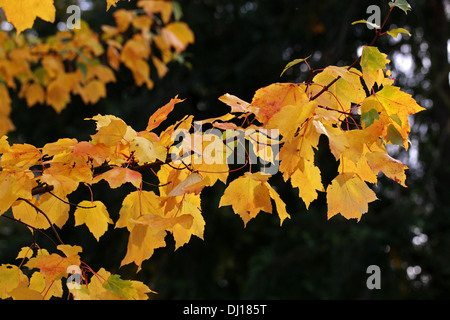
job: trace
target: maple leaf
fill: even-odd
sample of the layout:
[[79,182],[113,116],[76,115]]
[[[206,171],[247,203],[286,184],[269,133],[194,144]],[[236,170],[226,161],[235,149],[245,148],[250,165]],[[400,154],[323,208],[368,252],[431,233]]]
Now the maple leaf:
[[98,115],[90,119],[97,121],[97,133],[91,136],[92,140],[94,144],[103,144],[110,147],[116,147],[117,143],[121,142],[128,130],[127,125],[123,120],[116,117],[107,115],[105,116]]
[[139,86],[145,83],[150,90],[154,84],[149,78],[150,73],[150,69],[146,60],[147,60],[150,54],[150,48],[148,43],[141,35],[137,34],[130,39],[126,41],[122,49],[120,59],[132,72],[136,83]]
[[72,265],[80,266],[80,258],[78,255],[74,255],[67,257],[63,257],[57,254],[51,254],[49,255],[40,255],[36,257],[30,259],[25,265],[28,269],[39,269],[39,272],[44,276],[47,283],[57,280],[67,275],[67,268]]
[[141,282],[121,279],[119,275],[112,274],[103,268],[101,268],[91,279],[88,285],[82,285],[80,289],[70,290],[76,300],[148,300],[148,293],[155,293]]
[[287,141],[291,141],[299,128],[308,119],[313,116],[315,110],[318,105],[317,101],[310,101],[301,106],[297,105],[286,105],[281,108],[276,114],[271,117],[267,123],[266,128],[271,129],[279,129],[280,135],[282,135]]
[[360,62],[362,69],[362,75],[365,83],[370,90],[377,81],[378,83],[380,78],[384,78],[383,71],[386,67],[386,63],[390,60],[386,60],[387,54],[381,53],[377,47],[365,46],[363,49]]
[[107,7],[106,11],[108,11],[111,7],[112,6],[116,6],[116,5],[119,0],[106,0],[107,2]]
[[6,134],[10,131],[14,130],[14,126],[10,119],[11,107],[11,100],[8,89],[5,85],[0,85],[0,135],[2,135]]
[[10,147],[8,151],[4,153],[1,158],[0,163],[3,168],[7,170],[27,170],[38,162],[42,156],[40,151],[35,147],[31,145],[27,144],[15,144]]
[[290,105],[299,106],[303,105],[309,101],[309,97],[305,91],[306,87],[303,85],[299,85],[291,83],[275,83],[257,90],[252,100],[250,108],[253,110],[257,118],[260,122],[265,123],[273,116],[278,113],[283,106]]
[[49,22],[54,22],[55,18],[55,8],[53,0],[0,0],[0,7],[2,7],[9,22],[15,26],[17,31],[17,36],[24,30],[32,27],[34,22],[37,17]]
[[175,206],[172,211],[167,214],[171,216],[182,217],[188,222],[193,221],[189,224],[176,223],[171,227],[166,230],[171,232],[174,238],[175,242],[175,250],[182,246],[190,241],[192,234],[203,240],[203,236],[205,228],[205,222],[200,210],[201,204],[200,195],[191,194],[184,197],[181,203]]
[[162,19],[164,23],[168,23],[172,14],[173,9],[173,5],[171,1],[149,0],[142,0],[138,1],[137,6],[143,8],[144,11],[150,16],[156,13],[162,14],[161,15]]
[[12,291],[19,287],[23,287],[28,286],[29,281],[27,276],[16,266],[8,264],[2,264],[0,267],[0,299],[5,299],[11,297]]
[[82,252],[82,248],[80,246],[64,245],[58,245],[57,248],[58,250],[62,251],[65,255],[67,257],[75,256]]
[[360,79],[360,72],[353,68],[348,71],[346,67],[328,66],[325,70],[319,73],[313,78],[314,84],[320,84],[320,86],[314,85],[313,84],[311,94],[315,95],[331,82],[339,76],[339,80],[335,81],[332,85],[327,87],[327,91],[320,95],[316,100],[319,104],[335,110],[348,112],[351,108],[352,103],[359,104],[366,96],[365,92]]
[[43,215],[37,212],[35,208],[23,201],[17,201],[12,207],[12,211],[15,218],[19,220],[36,228],[42,229],[46,229],[50,227],[49,223]]
[[226,104],[231,107],[231,112],[240,112],[245,113],[250,112],[249,107],[250,105],[251,104],[233,95],[227,94],[225,94],[220,97],[219,98],[220,101]]
[[165,247],[166,245],[165,241],[166,231],[161,229],[153,229],[145,225],[139,224],[135,224],[131,228],[130,235],[128,240],[127,251],[125,256],[121,262],[120,266],[126,265],[133,262],[138,266],[138,272],[141,268],[142,262],[150,258],[153,254],[156,248]]
[[78,205],[74,213],[75,219],[75,226],[86,224],[90,231],[98,241],[101,236],[106,232],[108,228],[108,224],[112,224],[113,222],[110,218],[106,206],[100,201],[81,201]]
[[114,189],[119,187],[123,184],[127,182],[132,183],[138,190],[141,186],[142,180],[142,176],[139,172],[132,170],[128,168],[116,167],[96,176],[91,183],[97,183],[103,179],[103,180],[107,181],[111,188]]
[[150,131],[158,127],[167,117],[169,113],[173,111],[174,107],[177,103],[183,102],[184,100],[179,99],[176,95],[175,98],[171,99],[167,104],[157,110],[150,116],[146,130],[146,131]]
[[115,225],[115,228],[120,228],[127,227],[129,231],[133,228],[134,224],[129,221],[132,219],[136,220],[142,215],[151,213],[163,216],[162,210],[160,206],[160,199],[154,192],[150,191],[144,191],[140,190],[129,193],[122,202],[122,206],[119,212],[120,216]]
[[22,247],[19,253],[16,258],[17,259],[23,259],[27,258],[28,259],[32,257],[33,255],[33,250],[29,247]]
[[165,39],[174,47],[176,52],[179,53],[183,52],[189,44],[194,43],[194,35],[192,31],[186,23],[182,22],[173,22],[166,25],[162,30],[162,34]]
[[47,215],[50,220],[54,224],[60,228],[62,228],[67,221],[69,217],[70,206],[68,203],[68,199],[64,196],[56,197],[48,193],[40,196],[37,203],[38,208],[42,210]]
[[356,218],[359,221],[362,215],[368,211],[368,203],[377,200],[377,198],[375,194],[359,176],[354,173],[343,173],[334,178],[331,184],[327,188],[328,219],[339,213],[341,213],[345,218],[350,219]]
[[229,184],[219,202],[219,207],[230,205],[232,206],[234,212],[240,216],[244,222],[244,226],[261,211],[261,210],[272,214],[271,193],[276,201],[277,209],[281,222],[287,217],[289,217],[285,210],[285,204],[278,195],[267,182],[270,176],[259,173],[252,173],[246,172],[244,175],[234,180]]
[[292,173],[291,177],[291,183],[293,187],[299,187],[299,195],[305,203],[307,209],[312,201],[316,199],[318,195],[317,191],[325,191],[321,181],[321,173],[319,168],[311,161],[301,159],[298,163],[297,169]]
[[399,161],[393,158],[384,152],[371,152],[366,155],[368,165],[375,173],[382,172],[389,178],[395,181],[406,188],[405,182],[406,180],[405,170],[408,167]]
[[60,163],[56,162],[52,163],[50,167],[44,170],[42,175],[41,180],[49,185],[53,186],[56,193],[60,195],[66,195],[71,193],[77,189],[80,182],[92,182],[92,172],[89,165],[85,164],[75,165]]
[[16,172],[0,171],[0,215],[10,208],[13,203],[20,197],[27,199],[31,199],[32,182],[32,178],[29,173],[20,172]]
[[165,161],[167,155],[167,151],[165,147],[158,142],[152,141],[142,136],[137,136],[130,144],[130,152],[134,152],[134,155],[140,165],[141,164],[153,162],[158,159],[158,160]]

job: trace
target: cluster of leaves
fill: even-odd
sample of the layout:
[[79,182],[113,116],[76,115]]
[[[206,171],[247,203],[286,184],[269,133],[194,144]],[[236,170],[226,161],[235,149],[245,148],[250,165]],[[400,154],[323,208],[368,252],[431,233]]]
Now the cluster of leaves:
[[[39,248],[37,254],[32,253],[33,246],[21,250],[17,259],[29,259],[24,266],[35,271],[29,279],[18,266],[6,265],[0,266],[0,298],[59,298],[62,293],[60,282],[68,267],[75,265],[94,274],[89,281],[84,275],[82,289],[70,289],[73,297],[79,299],[114,298],[146,298],[150,290],[143,283],[125,280],[102,269],[96,273],[80,260],[81,247],[64,245],[56,229],[64,226],[73,210],[76,226],[84,224],[98,241],[107,231],[110,224],[129,231],[127,251],[120,266],[134,263],[140,269],[143,262],[152,256],[155,249],[166,246],[165,237],[170,233],[175,241],[175,249],[189,242],[193,235],[202,239],[205,225],[201,209],[201,196],[204,189],[221,182],[227,185],[218,207],[231,206],[246,224],[261,212],[277,212],[281,223],[289,216],[284,201],[268,181],[275,173],[267,173],[250,160],[250,152],[254,153],[263,165],[279,163],[279,170],[286,182],[298,189],[299,196],[308,208],[321,191],[326,193],[329,218],[339,213],[348,219],[360,219],[368,210],[368,204],[378,198],[368,184],[376,183],[380,172],[405,187],[407,166],[387,154],[386,144],[394,144],[408,148],[409,116],[423,110],[410,95],[396,87],[388,69],[389,59],[372,44],[381,36],[385,21],[369,46],[364,47],[361,57],[349,66],[331,66],[318,70],[310,68],[309,81],[302,83],[275,83],[256,91],[250,104],[228,93],[219,98],[231,108],[230,112],[220,117],[195,122],[190,114],[163,129],[161,124],[182,100],[176,97],[152,114],[145,130],[135,130],[118,117],[111,115],[98,115],[88,120],[96,122],[96,131],[88,142],[65,138],[38,148],[28,144],[10,144],[6,135],[0,139],[0,215],[19,221],[37,233],[50,228],[56,238],[55,247],[64,254],[50,254]],[[124,197],[117,221],[112,220],[105,204],[94,196],[93,186],[105,180],[113,190],[129,183],[136,189]],[[320,169],[314,159],[321,135],[327,138],[329,148],[339,165],[337,175],[327,187],[323,185]],[[245,160],[240,168],[246,171],[232,180],[229,175],[232,169],[225,159],[240,157]],[[68,196],[79,188],[89,188],[92,197],[72,205]],[[153,185],[143,179],[143,173],[152,174],[158,182]],[[114,37],[117,30],[107,30],[108,40]],[[13,218],[5,214],[11,207]],[[143,1],[162,4],[167,2],[157,1]],[[244,131],[244,140],[238,139]],[[126,53],[126,43],[121,50]]]
[[[178,55],[184,51],[189,43],[194,42],[194,35],[185,22],[175,20],[180,18],[180,14],[175,14],[177,7],[170,1],[158,1],[140,0],[137,4],[140,10],[116,10],[113,14],[116,22],[116,26],[102,25],[103,33],[97,34],[83,21],[80,29],[61,31],[45,39],[21,33],[24,29],[31,27],[36,16],[48,21],[55,20],[55,9],[52,1],[35,1],[34,5],[27,1],[3,0],[0,4],[9,20],[17,29],[17,36],[11,36],[6,32],[0,32],[0,135],[4,135],[15,128],[9,117],[11,110],[11,100],[9,94],[9,89],[17,91],[19,97],[25,99],[29,107],[39,104],[49,105],[59,112],[63,110],[71,100],[71,95],[79,95],[85,104],[94,104],[107,95],[106,84],[117,81],[114,73],[123,65],[129,69],[137,86],[145,85],[149,90],[154,86],[151,77],[151,66],[155,67],[158,77],[164,77],[168,70],[167,63],[178,59]],[[108,8],[117,2],[108,0]],[[22,10],[22,8],[34,8],[31,10]]]

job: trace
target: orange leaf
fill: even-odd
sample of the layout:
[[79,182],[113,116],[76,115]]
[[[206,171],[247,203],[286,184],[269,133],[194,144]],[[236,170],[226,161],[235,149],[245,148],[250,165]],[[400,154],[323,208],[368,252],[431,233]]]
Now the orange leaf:
[[80,265],[80,257],[77,255],[73,255],[69,257],[63,257],[57,254],[53,254],[49,255],[39,255],[31,259],[24,265],[30,269],[38,268],[40,272],[44,276],[47,283],[57,280],[67,275],[67,268],[72,265]]
[[146,131],[150,131],[156,128],[166,119],[168,115],[174,108],[175,104],[185,101],[177,98],[179,97],[177,96],[169,101],[167,104],[160,108],[156,111],[150,116],[146,130]]
[[141,173],[134,171],[130,169],[126,168],[117,167],[109,170],[103,173],[98,175],[93,179],[93,183],[97,183],[102,179],[107,181],[112,189],[118,188],[123,184],[127,182],[131,183],[138,189],[141,187],[142,177]]

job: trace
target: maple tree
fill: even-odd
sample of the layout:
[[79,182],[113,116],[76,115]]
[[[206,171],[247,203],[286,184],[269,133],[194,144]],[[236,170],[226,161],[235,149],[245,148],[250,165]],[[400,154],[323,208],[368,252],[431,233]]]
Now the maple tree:
[[[80,246],[65,244],[56,230],[66,224],[70,214],[74,214],[75,226],[85,225],[97,241],[108,231],[109,225],[127,230],[129,234],[126,254],[120,266],[134,263],[140,270],[144,261],[150,259],[155,249],[165,247],[167,233],[173,236],[176,249],[188,243],[193,236],[203,238],[205,223],[201,209],[202,191],[220,182],[227,186],[217,206],[230,206],[242,219],[245,225],[262,211],[269,213],[277,212],[281,224],[290,216],[282,199],[270,182],[270,178],[278,173],[295,188],[307,208],[321,193],[326,193],[328,218],[340,214],[346,218],[359,220],[377,198],[370,185],[376,183],[380,172],[406,188],[406,165],[388,155],[386,144],[394,144],[408,149],[409,116],[423,110],[410,95],[396,87],[388,69],[389,59],[374,46],[377,39],[385,34],[395,37],[405,29],[382,31],[391,11],[397,8],[407,11],[406,1],[390,2],[390,10],[381,26],[376,26],[374,40],[363,48],[361,56],[349,66],[329,66],[322,69],[311,69],[307,59],[298,59],[288,64],[283,72],[299,63],[307,63],[310,73],[308,81],[301,83],[274,83],[256,91],[250,103],[229,93],[218,98],[230,107],[230,112],[219,117],[197,121],[190,114],[163,128],[165,119],[183,100],[176,96],[150,116],[146,128],[137,131],[115,115],[98,115],[85,120],[96,122],[96,131],[88,142],[66,137],[46,144],[41,148],[28,144],[10,144],[6,134],[0,140],[0,215],[20,223],[50,239],[55,245],[51,254],[34,241],[30,246],[21,248],[17,258],[21,261],[19,266],[5,264],[0,266],[0,298],[27,299],[46,299],[63,296],[65,279],[68,290],[74,299],[147,299],[152,290],[141,282],[123,279],[102,268],[95,272],[81,258],[83,250]],[[1,61],[2,128],[5,134],[14,128],[8,117],[10,108],[8,88],[16,90],[29,106],[42,102],[61,112],[75,93],[86,103],[95,103],[106,94],[105,83],[115,81],[114,72],[122,63],[132,72],[136,85],[151,88],[149,61],[153,63],[161,78],[167,71],[166,64],[187,48],[195,39],[187,24],[172,20],[172,1],[142,0],[138,2],[145,15],[121,9],[113,12],[117,26],[104,26],[101,37],[84,24],[80,30],[60,32],[45,41],[31,44],[20,33],[31,26],[36,16],[52,22],[53,1],[30,2],[2,0],[0,4],[10,22],[16,27],[18,36],[12,38],[3,32],[0,37]],[[130,183],[135,189],[124,197],[117,221],[111,219],[106,203],[95,197],[95,185],[105,181],[112,190]],[[328,186],[324,186],[315,155],[321,135],[326,136],[330,152],[338,163],[337,175]],[[79,188],[89,189],[92,197],[73,205],[69,198]],[[143,172],[154,174],[159,184],[151,184],[143,179]],[[238,169],[230,169],[229,158],[240,159]],[[242,174],[231,181],[229,172],[242,169]],[[132,27],[134,34],[125,41],[121,35]],[[153,22],[158,24],[158,33],[149,33]],[[107,0],[107,10],[118,1]],[[18,14],[21,9],[27,12],[21,19]],[[159,57],[153,53],[153,46],[159,50]]]

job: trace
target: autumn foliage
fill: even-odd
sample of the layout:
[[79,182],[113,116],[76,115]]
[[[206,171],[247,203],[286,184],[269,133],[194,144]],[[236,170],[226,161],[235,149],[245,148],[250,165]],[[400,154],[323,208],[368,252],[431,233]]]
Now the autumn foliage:
[[[0,214],[27,226],[33,234],[41,233],[53,241],[55,248],[41,248],[35,243],[19,249],[18,266],[8,264],[0,266],[0,298],[27,299],[46,299],[63,296],[67,286],[73,299],[146,299],[152,291],[141,282],[122,279],[104,269],[93,271],[82,258],[82,247],[63,243],[57,232],[74,214],[75,226],[85,225],[97,242],[110,227],[125,228],[129,233],[127,252],[120,265],[134,264],[140,269],[144,261],[150,259],[155,249],[167,246],[165,239],[170,233],[175,241],[175,249],[187,244],[194,235],[202,239],[205,227],[201,209],[202,191],[220,182],[226,185],[218,207],[231,206],[246,224],[261,212],[277,213],[281,223],[290,217],[283,200],[269,181],[273,175],[280,174],[298,193],[306,208],[322,193],[326,193],[328,218],[340,214],[346,218],[359,220],[377,198],[370,185],[376,184],[380,173],[406,187],[406,165],[387,154],[386,144],[398,145],[408,149],[409,116],[423,110],[410,95],[396,87],[388,69],[389,59],[374,46],[376,39],[385,35],[384,24],[376,30],[373,42],[363,48],[361,56],[351,66],[329,66],[319,70],[310,69],[309,81],[302,83],[274,83],[256,91],[250,103],[229,93],[218,98],[230,107],[230,112],[216,118],[197,121],[189,114],[172,124],[164,120],[183,100],[176,96],[150,116],[146,128],[133,128],[115,115],[99,115],[85,120],[97,123],[89,141],[66,138],[37,147],[29,144],[11,144],[5,134],[0,140]],[[37,103],[46,104],[61,112],[73,95],[79,95],[86,104],[94,104],[107,94],[105,84],[115,81],[115,72],[122,64],[131,71],[136,84],[151,89],[150,64],[157,68],[158,77],[163,77],[168,70],[166,65],[194,41],[194,35],[186,23],[174,20],[172,1],[139,0],[138,5],[145,13],[139,13],[122,9],[113,12],[117,25],[103,27],[103,34],[95,34],[85,22],[80,30],[59,32],[47,39],[28,40],[21,32],[31,27],[36,16],[48,21],[54,19],[53,0],[29,1],[1,0],[7,19],[17,28],[17,36],[0,33],[0,110],[2,135],[11,131],[9,89],[13,90],[31,106]],[[105,181],[112,190],[129,183],[135,189],[124,197],[117,222],[111,219],[106,202],[95,195],[95,185]],[[337,175],[329,185],[323,185],[320,166],[314,159],[321,135],[326,137],[330,151],[339,165]],[[91,190],[91,198],[72,204],[69,196],[80,187]],[[241,159],[241,175],[231,181],[229,161],[232,157]],[[159,184],[150,184],[143,179],[143,172],[154,174]],[[68,268],[79,276],[77,286],[70,286]],[[307,59],[300,59],[286,66],[291,67],[298,63],[308,63]],[[134,34],[126,40],[120,35],[131,30]],[[107,0],[108,9],[118,1]],[[271,166],[277,168],[276,172],[264,170]],[[389,35],[394,36],[400,31],[390,30]],[[27,14],[17,13],[24,6]],[[389,13],[398,6],[392,4]]]

